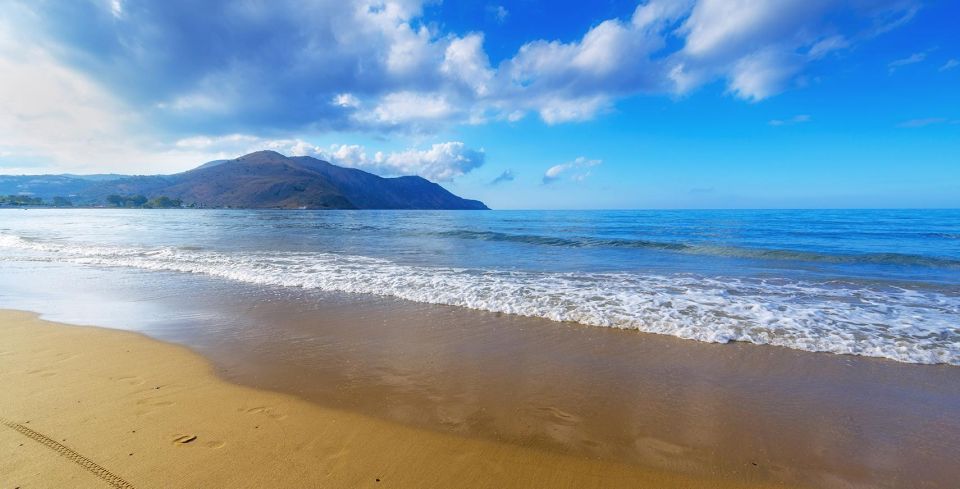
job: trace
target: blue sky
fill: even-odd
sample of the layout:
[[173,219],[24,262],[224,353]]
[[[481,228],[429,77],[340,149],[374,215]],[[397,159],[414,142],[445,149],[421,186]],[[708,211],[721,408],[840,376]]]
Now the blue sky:
[[75,2],[5,2],[0,10],[0,173],[168,173],[259,149],[314,156],[384,175],[419,174],[496,208],[960,207],[960,36],[955,26],[960,10],[957,2],[906,0],[721,0],[557,2],[524,1],[290,1],[79,0]]

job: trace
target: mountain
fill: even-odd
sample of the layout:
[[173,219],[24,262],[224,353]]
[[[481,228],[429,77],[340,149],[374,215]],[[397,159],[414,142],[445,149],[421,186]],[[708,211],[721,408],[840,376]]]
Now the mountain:
[[97,182],[70,175],[26,175],[18,176],[0,175],[0,195],[28,195],[34,197],[39,197],[45,200],[49,200],[57,196],[66,197],[78,195]]
[[260,151],[231,160],[212,161],[189,171],[172,175],[101,177],[94,178],[69,175],[0,177],[0,194],[24,194],[49,199],[55,196],[68,197],[76,204],[105,204],[109,195],[128,196],[141,195],[149,199],[166,197],[199,207],[345,209],[488,209],[482,202],[460,198],[437,184],[416,176],[385,178],[356,169],[345,168],[311,157],[288,157],[272,151]]

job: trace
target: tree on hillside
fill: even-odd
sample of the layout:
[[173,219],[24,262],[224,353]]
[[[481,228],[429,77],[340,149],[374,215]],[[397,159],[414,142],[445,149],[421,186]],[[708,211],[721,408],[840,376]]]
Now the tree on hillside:
[[109,195],[106,200],[111,205],[115,207],[132,208],[177,208],[182,206],[182,202],[178,199],[171,199],[165,196],[156,197],[149,200],[143,195],[124,196],[118,195]]
[[142,207],[146,204],[148,200],[145,196],[141,195],[136,195],[129,198],[132,207]]
[[5,204],[22,206],[29,205],[43,205],[42,198],[36,197],[31,197],[27,195],[9,195],[5,197],[0,197],[0,203]]
[[159,209],[172,208],[177,208],[181,207],[182,203],[179,199],[175,200],[165,196],[161,196],[150,200],[144,207],[151,208]]

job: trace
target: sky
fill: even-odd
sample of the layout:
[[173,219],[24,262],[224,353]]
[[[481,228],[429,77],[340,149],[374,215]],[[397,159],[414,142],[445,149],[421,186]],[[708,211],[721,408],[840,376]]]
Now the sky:
[[203,163],[268,148],[289,155],[307,155],[386,176],[417,174],[438,182],[455,193],[501,209],[960,207],[960,2],[944,0],[699,0],[599,1],[241,0],[121,0],[31,1],[0,0],[0,174],[90,173],[155,174],[184,171]]

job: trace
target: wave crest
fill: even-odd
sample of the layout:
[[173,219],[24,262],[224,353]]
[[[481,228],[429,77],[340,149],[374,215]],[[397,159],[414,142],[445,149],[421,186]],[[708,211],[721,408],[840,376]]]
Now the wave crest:
[[631,329],[708,342],[741,341],[815,351],[873,356],[914,363],[943,363],[960,365],[960,297],[941,292],[892,287],[874,287],[852,284],[822,284],[783,280],[624,273],[565,273],[510,271],[442,267],[415,267],[369,257],[317,252],[225,252],[183,247],[132,248],[35,241],[0,233],[0,247],[8,251],[2,259],[51,261],[82,265],[111,266],[202,274],[245,283],[391,296],[407,300],[580,323],[585,325]]

